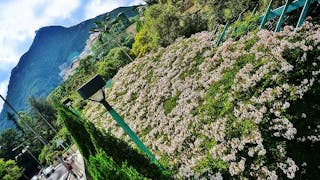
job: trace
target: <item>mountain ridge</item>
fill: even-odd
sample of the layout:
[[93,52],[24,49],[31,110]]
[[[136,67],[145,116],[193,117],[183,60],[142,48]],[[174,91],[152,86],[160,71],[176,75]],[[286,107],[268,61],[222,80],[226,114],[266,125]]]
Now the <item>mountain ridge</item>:
[[[84,48],[89,35],[89,30],[95,27],[94,22],[103,18],[106,13],[95,17],[96,18],[89,19],[69,27],[59,26],[48,26],[39,28],[31,45],[27,52],[22,55],[17,65],[12,69],[9,82],[6,99],[19,111],[23,111],[27,110],[27,101],[29,96],[40,97],[45,97],[64,80],[59,75],[60,70],[59,66],[66,62],[70,66],[74,54],[80,54]],[[115,18],[121,11],[130,17],[137,15],[136,8],[138,6],[131,6],[129,7],[120,7],[109,12],[111,18]],[[0,131],[13,126],[11,122],[6,119],[6,112],[10,111],[7,105],[4,105],[0,115]]]

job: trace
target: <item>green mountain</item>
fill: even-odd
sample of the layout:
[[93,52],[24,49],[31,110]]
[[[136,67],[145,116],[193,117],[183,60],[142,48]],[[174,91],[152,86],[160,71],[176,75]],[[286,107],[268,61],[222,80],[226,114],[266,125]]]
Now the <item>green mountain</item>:
[[[92,19],[84,21],[77,25],[70,27],[52,26],[40,28],[36,33],[35,38],[29,50],[21,57],[17,66],[12,71],[8,87],[7,100],[19,111],[23,111],[27,110],[27,101],[30,96],[39,97],[45,97],[64,80],[59,74],[62,70],[61,68],[70,66],[74,57],[80,54],[83,50],[86,44],[86,42],[89,36],[89,30],[95,27],[94,22],[103,18],[104,14]],[[109,12],[111,19],[115,18],[121,11],[128,17],[132,17],[137,15],[136,7],[121,7]],[[0,115],[0,130],[13,126],[13,124],[6,119],[7,111],[11,111],[5,104]]]

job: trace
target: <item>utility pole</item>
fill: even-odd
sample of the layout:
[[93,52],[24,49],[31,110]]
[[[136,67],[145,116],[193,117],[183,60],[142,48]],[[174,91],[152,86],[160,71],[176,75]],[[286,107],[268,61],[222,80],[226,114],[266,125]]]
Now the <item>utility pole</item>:
[[45,117],[40,111],[38,108],[35,108],[39,115],[40,115],[41,119],[45,121],[48,126],[56,133],[57,133],[57,131],[53,126]]
[[[36,137],[37,138],[39,139],[41,143],[45,146],[49,146],[49,145],[36,131],[25,122],[23,121],[24,119],[12,105],[0,94],[0,98],[6,103],[4,104],[7,104],[14,112],[21,120]],[[63,164],[67,170],[68,170],[67,166],[65,166],[64,162]],[[59,159],[60,160],[61,160],[60,156]],[[32,156],[34,157],[33,154]]]
[[5,103],[6,104],[10,107],[13,111],[21,120],[21,122],[23,122],[32,133],[40,140],[43,145],[48,145],[48,144],[43,138],[43,137],[38,134],[33,128],[28,125],[29,124],[23,121],[24,119],[12,105],[0,94],[0,97]]

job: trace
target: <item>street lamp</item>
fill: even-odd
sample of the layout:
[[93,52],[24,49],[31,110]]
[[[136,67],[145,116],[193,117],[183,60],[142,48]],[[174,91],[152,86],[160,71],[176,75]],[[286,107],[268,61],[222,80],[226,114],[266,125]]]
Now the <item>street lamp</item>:
[[68,97],[68,98],[65,99],[61,102],[68,107],[71,107],[72,105],[72,99]]
[[80,87],[77,91],[79,94],[84,100],[89,99],[89,100],[101,103],[112,117],[123,129],[129,136],[134,143],[138,146],[140,150],[146,154],[162,171],[164,169],[156,158],[130,128],[121,117],[112,107],[105,99],[105,95],[103,87],[104,87],[106,83],[100,75],[97,75]]

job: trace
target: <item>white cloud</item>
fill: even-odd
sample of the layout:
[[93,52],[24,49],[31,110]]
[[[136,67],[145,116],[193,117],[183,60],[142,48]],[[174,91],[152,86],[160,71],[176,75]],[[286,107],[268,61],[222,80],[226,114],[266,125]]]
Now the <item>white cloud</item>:
[[3,68],[4,64],[13,63],[17,63],[21,54],[27,49],[19,50],[23,52],[18,52],[18,46],[22,43],[29,38],[29,39],[33,39],[36,30],[43,26],[49,25],[54,22],[55,19],[64,19],[68,18],[71,14],[80,4],[80,0],[57,0],[53,1],[49,0],[26,0],[22,1],[18,0],[10,1],[8,3],[0,4],[0,20],[1,24],[0,29],[0,47],[1,51],[0,58],[1,63],[0,65],[0,69]]
[[[0,83],[0,93],[2,96],[6,96],[7,88],[9,79],[8,81],[8,79]],[[2,99],[0,99],[0,112],[2,110],[3,104],[4,103]]]
[[86,19],[92,18],[96,16],[104,13],[109,12],[118,7],[127,6],[131,6],[135,5],[144,4],[144,1],[142,0],[136,0],[132,1],[124,0],[115,0],[111,2],[110,0],[92,0],[92,1],[88,3],[87,7],[85,9],[85,15]]
[[85,9],[85,18],[87,19],[92,18],[98,15],[103,13],[108,12],[120,6],[121,6],[122,3],[118,1],[112,3],[102,0],[94,0],[89,3],[88,4]]
[[146,3],[142,0],[133,0],[135,1],[131,1],[129,5],[129,6],[140,5],[144,4]]
[[80,1],[78,0],[55,0],[53,1],[51,0],[46,3],[44,14],[45,17],[56,18],[61,18],[63,19],[70,18],[72,11],[78,8],[80,4]]

